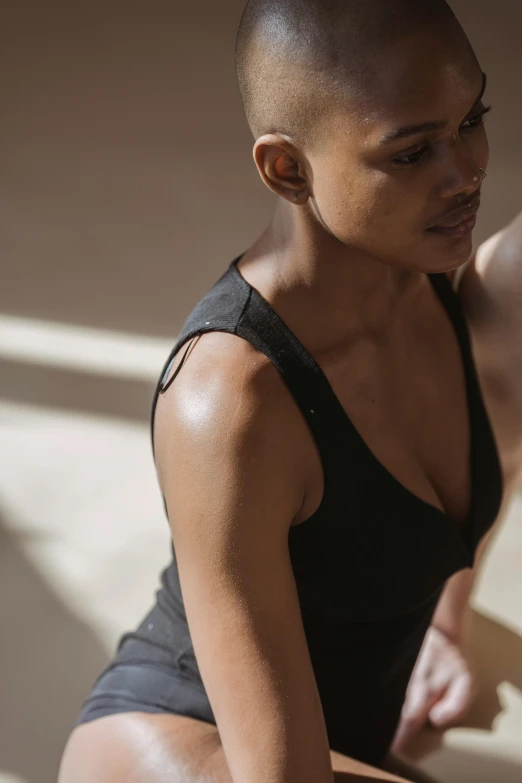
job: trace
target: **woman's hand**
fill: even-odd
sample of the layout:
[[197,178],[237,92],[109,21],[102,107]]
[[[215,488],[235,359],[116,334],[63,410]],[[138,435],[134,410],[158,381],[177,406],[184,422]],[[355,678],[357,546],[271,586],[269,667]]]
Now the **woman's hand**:
[[478,687],[475,673],[459,645],[432,624],[428,630],[409,682],[398,727],[391,745],[391,750],[400,753],[428,721],[434,727],[443,728],[458,724],[468,713],[478,692]]

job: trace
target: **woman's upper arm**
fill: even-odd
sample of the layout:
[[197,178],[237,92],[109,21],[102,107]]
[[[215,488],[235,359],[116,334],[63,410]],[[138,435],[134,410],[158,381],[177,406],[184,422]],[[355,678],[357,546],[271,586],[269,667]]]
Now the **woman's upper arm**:
[[303,483],[294,461],[295,444],[281,430],[284,426],[276,396],[268,393],[275,380],[272,369],[254,362],[239,362],[235,359],[209,367],[204,361],[187,362],[157,410],[156,456],[175,546],[185,610],[200,672],[215,716],[224,751],[234,780],[243,783],[331,783],[333,776],[324,718],[303,628],[297,592],[288,551],[288,531],[303,499]]

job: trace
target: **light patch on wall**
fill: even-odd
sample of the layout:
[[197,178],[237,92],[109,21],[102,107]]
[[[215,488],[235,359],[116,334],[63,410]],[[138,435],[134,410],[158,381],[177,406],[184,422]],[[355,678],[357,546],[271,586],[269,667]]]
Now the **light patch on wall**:
[[128,377],[136,380],[155,381],[174,344],[176,336],[171,339],[163,339],[140,335],[20,317],[0,315],[0,358],[41,365],[78,370],[105,376]]

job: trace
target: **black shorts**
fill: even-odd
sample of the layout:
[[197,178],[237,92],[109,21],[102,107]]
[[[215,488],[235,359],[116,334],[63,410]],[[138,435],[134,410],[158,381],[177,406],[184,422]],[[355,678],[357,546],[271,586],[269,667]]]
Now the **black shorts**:
[[143,621],[137,631],[124,635],[120,641],[116,656],[96,680],[82,707],[74,726],[111,714],[133,711],[163,714],[176,714],[194,718],[217,725],[205,690],[189,657],[178,657],[179,665],[172,653],[172,646],[163,646],[153,639],[143,638],[147,627],[165,625],[166,617],[156,605]]

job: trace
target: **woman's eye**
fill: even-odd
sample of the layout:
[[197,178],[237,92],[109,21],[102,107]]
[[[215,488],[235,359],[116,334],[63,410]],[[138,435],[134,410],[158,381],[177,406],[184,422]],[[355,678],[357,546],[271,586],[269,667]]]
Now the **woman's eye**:
[[[429,148],[425,147],[418,151],[408,156],[393,159],[392,162],[403,167],[413,166],[418,163],[424,158]],[[492,109],[491,105],[482,110],[482,111],[473,118],[464,123],[462,127],[463,131],[473,131],[482,128],[484,125],[484,117]]]
[[464,124],[464,130],[473,130],[484,126],[484,119],[486,114],[491,111],[492,107],[491,105],[482,110],[473,118],[465,123]]
[[418,152],[411,155],[400,158],[393,159],[393,162],[401,166],[411,166],[420,161],[424,156],[427,151],[427,148],[423,148]]

